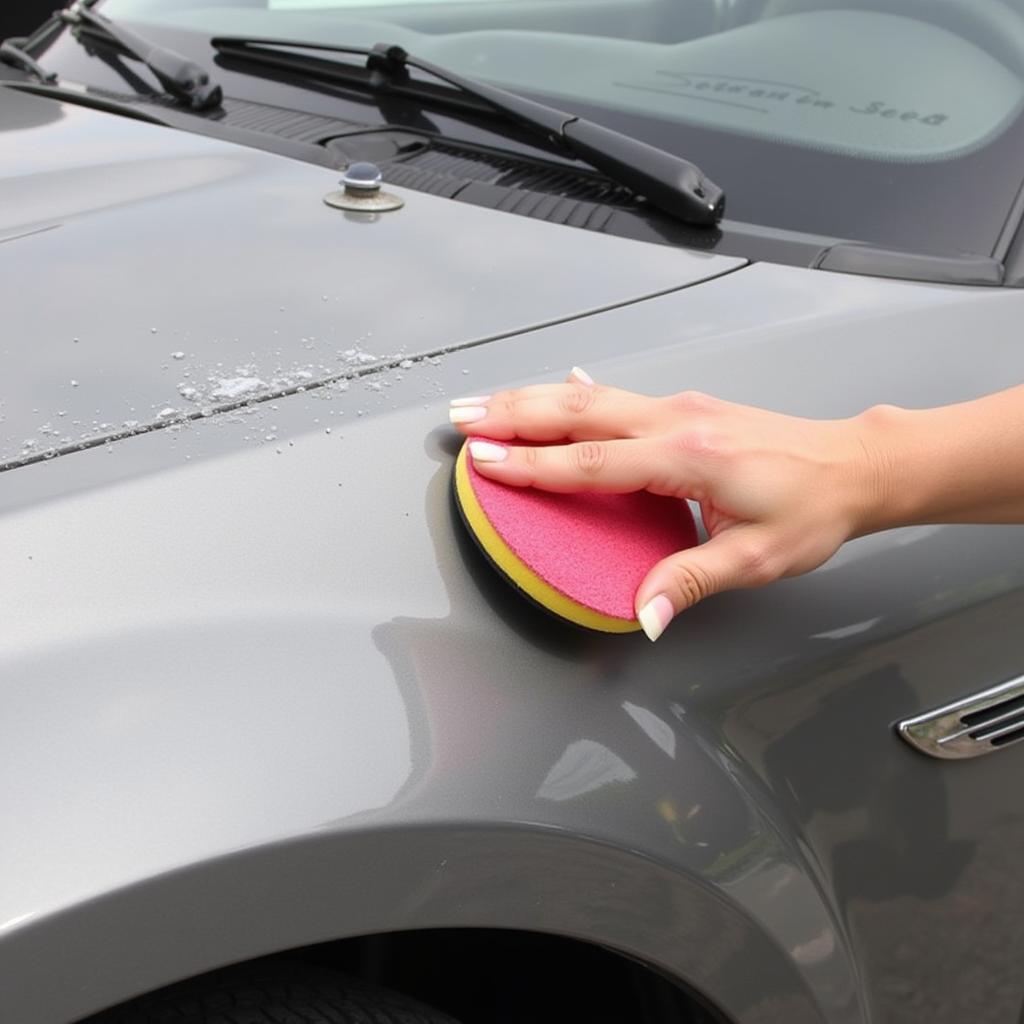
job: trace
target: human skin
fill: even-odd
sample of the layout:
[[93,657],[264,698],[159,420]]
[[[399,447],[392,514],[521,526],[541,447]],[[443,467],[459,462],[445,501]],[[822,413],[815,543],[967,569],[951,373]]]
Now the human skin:
[[915,411],[881,404],[848,419],[812,420],[732,403],[694,391],[654,398],[597,384],[576,367],[564,384],[541,385],[452,401],[450,419],[464,434],[490,439],[471,443],[470,453],[478,472],[503,483],[552,491],[621,493],[643,490],[698,502],[709,540],[656,563],[636,592],[636,615],[649,638],[655,641],[676,614],[721,590],[755,587],[810,571],[825,562],[846,540],[885,529],[923,523],[1024,523],[1024,385],[959,404]]

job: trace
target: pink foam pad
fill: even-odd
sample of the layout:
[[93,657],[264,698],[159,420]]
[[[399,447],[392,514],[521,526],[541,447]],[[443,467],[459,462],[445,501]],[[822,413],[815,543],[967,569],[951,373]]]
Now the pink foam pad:
[[651,568],[664,557],[697,544],[696,524],[685,500],[654,495],[646,491],[617,495],[587,493],[559,494],[528,488],[509,487],[478,474],[470,457],[467,468],[474,493],[491,524],[516,556],[539,577],[574,601],[604,615],[629,620],[635,619],[634,593]]

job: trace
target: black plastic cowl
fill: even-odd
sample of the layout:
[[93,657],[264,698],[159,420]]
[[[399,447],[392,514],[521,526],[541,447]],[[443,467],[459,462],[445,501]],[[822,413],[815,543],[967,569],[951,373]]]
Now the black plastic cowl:
[[1004,265],[994,258],[974,255],[944,256],[910,252],[873,246],[864,243],[842,242],[821,250],[811,263],[812,268],[834,272],[947,284],[998,287],[1004,283]]

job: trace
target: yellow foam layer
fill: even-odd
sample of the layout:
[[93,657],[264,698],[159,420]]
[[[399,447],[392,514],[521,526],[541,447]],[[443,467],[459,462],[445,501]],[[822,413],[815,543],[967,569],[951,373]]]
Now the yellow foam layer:
[[575,601],[546,582],[530,568],[513,552],[494,528],[479,502],[472,485],[468,465],[468,444],[464,444],[457,459],[455,470],[456,495],[467,524],[486,553],[499,569],[532,599],[553,613],[572,622],[593,630],[612,633],[624,633],[637,631],[641,628],[639,622],[605,615]]

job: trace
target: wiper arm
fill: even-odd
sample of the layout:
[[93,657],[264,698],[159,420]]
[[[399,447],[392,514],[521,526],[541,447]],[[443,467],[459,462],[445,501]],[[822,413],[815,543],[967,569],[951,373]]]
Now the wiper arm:
[[139,60],[151,70],[167,93],[180,103],[194,110],[205,110],[220,107],[222,99],[222,89],[203,68],[172,50],[152,44],[134,32],[91,10],[91,5],[85,0],[77,0],[66,10],[57,12],[62,20],[113,41],[127,53]]
[[3,62],[20,68],[32,74],[40,81],[48,84],[56,81],[57,77],[56,73],[47,71],[26,51],[22,49],[20,45],[24,40],[20,39],[8,39],[0,42],[0,58]]
[[[686,223],[713,227],[723,216],[725,201],[724,191],[691,162],[633,138],[495,86],[464,77],[409,54],[397,45],[379,44],[369,49],[281,41],[222,37],[211,39],[211,45],[226,57],[293,70],[315,77],[346,81],[371,90],[384,90],[445,100],[441,91],[410,79],[408,68],[423,71],[468,97],[483,101],[487,106],[553,142],[648,200],[652,205]],[[279,51],[292,48],[362,55],[367,58],[365,69],[300,54]]]

